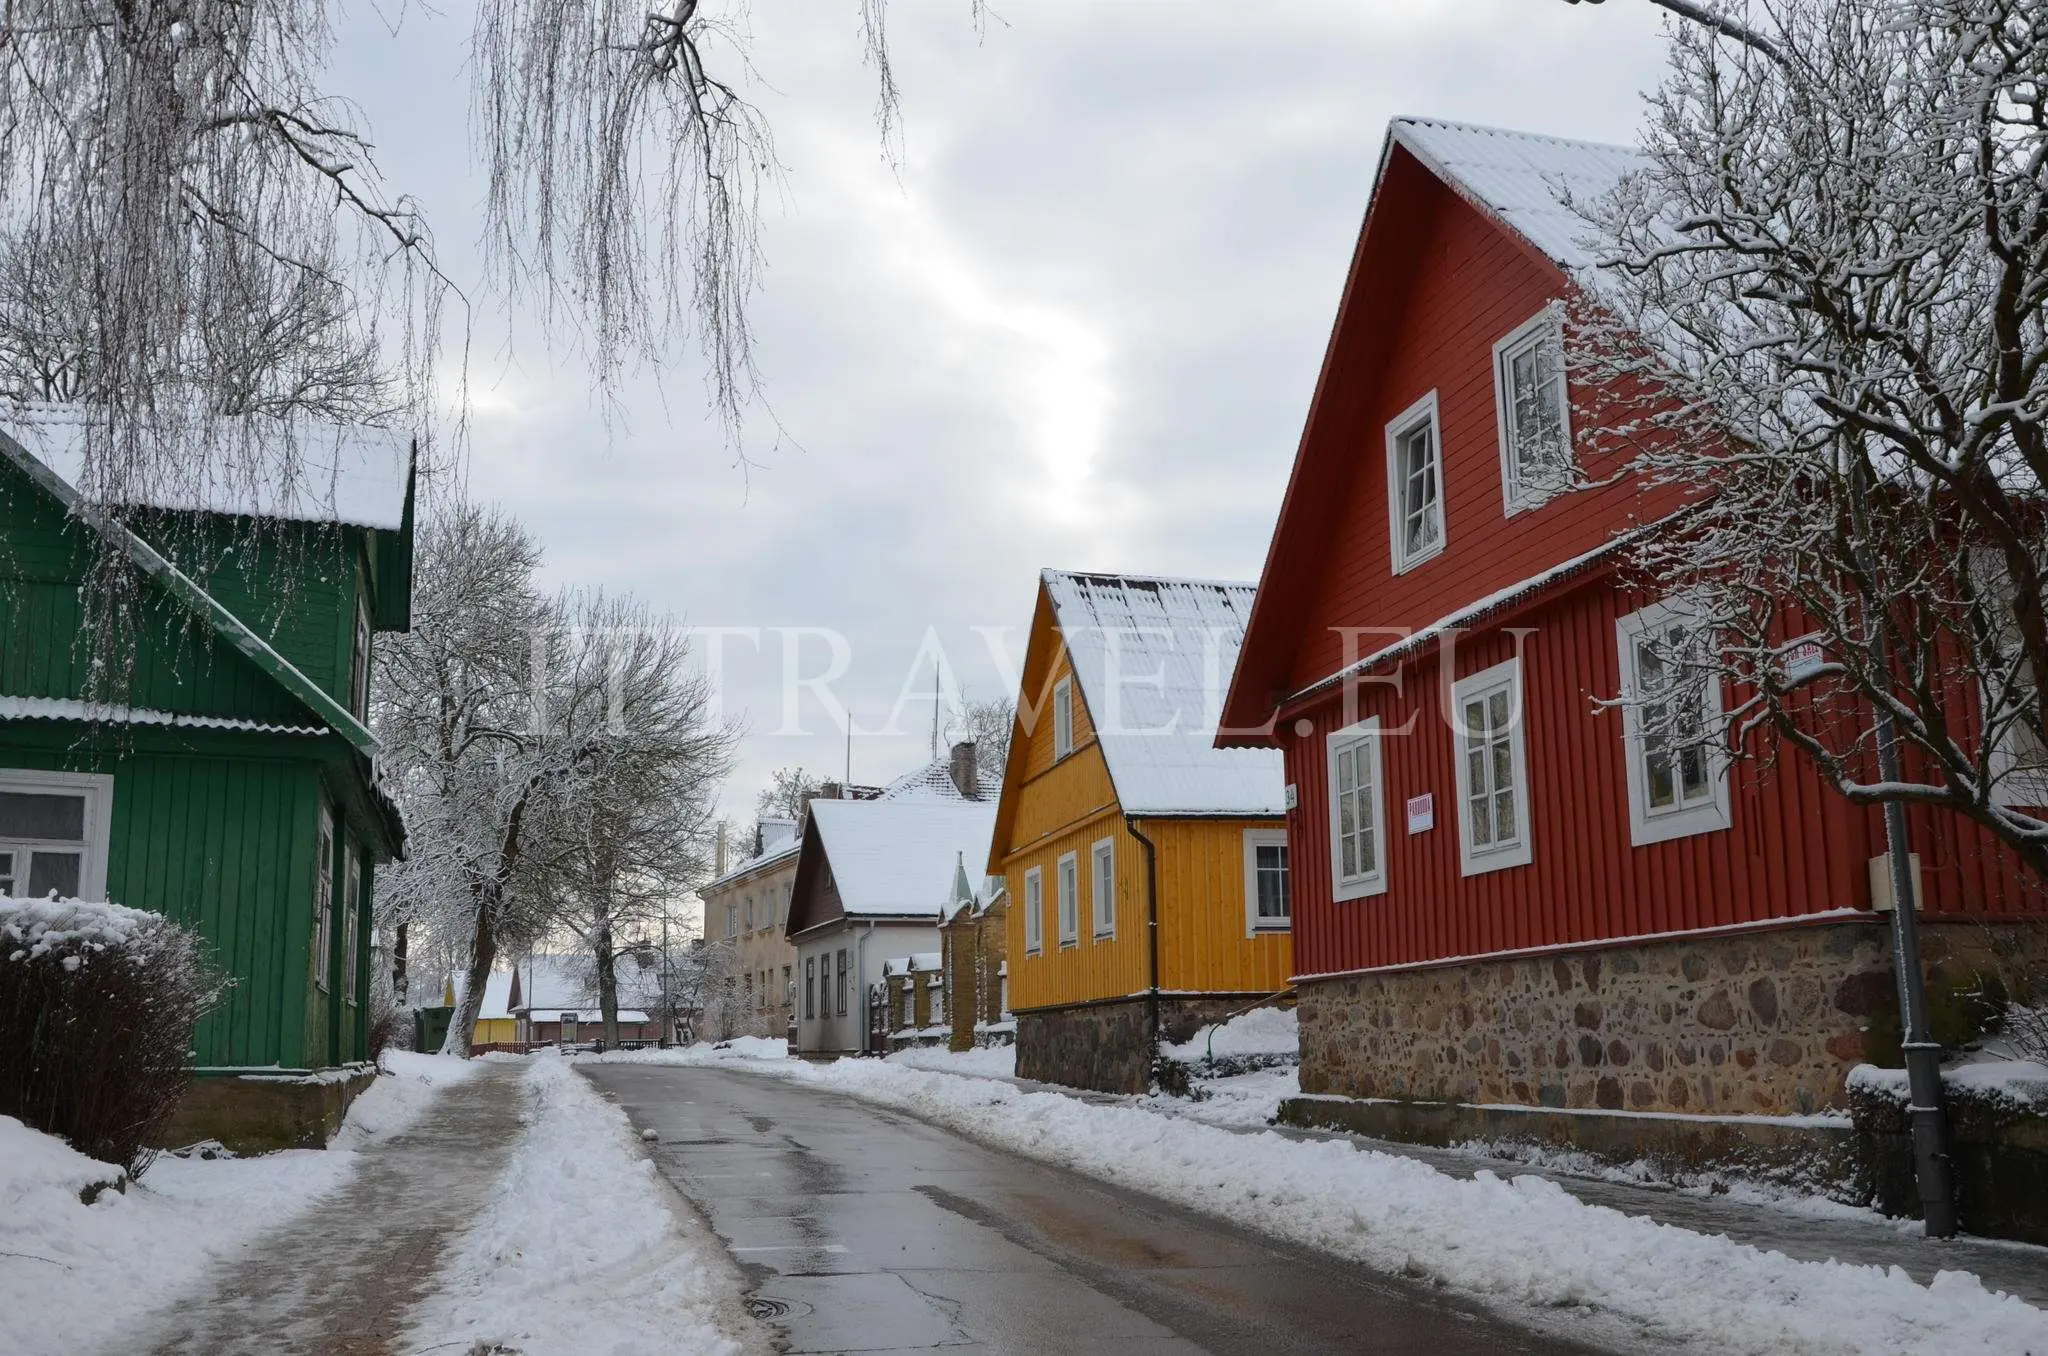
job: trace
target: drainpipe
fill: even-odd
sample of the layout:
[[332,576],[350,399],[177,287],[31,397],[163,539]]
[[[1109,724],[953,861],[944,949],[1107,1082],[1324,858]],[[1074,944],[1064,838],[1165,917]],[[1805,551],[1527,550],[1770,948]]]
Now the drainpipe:
[[1147,1011],[1149,1047],[1148,1069],[1156,1066],[1161,1046],[1161,1026],[1159,969],[1159,931],[1156,845],[1138,827],[1136,819],[1126,815],[1125,828],[1143,846],[1146,862],[1148,981]]

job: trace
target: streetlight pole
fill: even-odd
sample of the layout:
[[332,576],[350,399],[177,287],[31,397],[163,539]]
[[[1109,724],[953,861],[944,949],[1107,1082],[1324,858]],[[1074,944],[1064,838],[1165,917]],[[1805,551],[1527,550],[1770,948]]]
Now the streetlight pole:
[[[1917,934],[1917,900],[1904,805],[1894,797],[1882,805],[1892,897],[1892,948],[1900,1005],[1903,1051],[1907,1072],[1916,1179],[1927,1237],[1947,1238],[1957,1231],[1940,1066],[1941,1045],[1930,1037]],[[1850,496],[1855,562],[1866,578],[1869,597],[1881,597],[1869,547],[1865,470],[1860,456],[1851,467]],[[1902,779],[1893,716],[1884,702],[1874,702],[1876,752],[1880,781],[1894,786]],[[1879,683],[1888,683],[1890,669],[1883,621],[1873,612],[1866,620],[1867,645]]]

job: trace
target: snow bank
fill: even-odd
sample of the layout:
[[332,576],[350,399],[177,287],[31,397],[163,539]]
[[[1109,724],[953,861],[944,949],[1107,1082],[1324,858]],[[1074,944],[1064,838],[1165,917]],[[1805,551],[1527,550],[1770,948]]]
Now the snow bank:
[[895,1052],[887,1057],[888,1062],[906,1067],[978,1077],[1010,1078],[1015,1076],[1016,1049],[1012,1044],[972,1048],[963,1052],[954,1052],[942,1047],[920,1047]]
[[1160,1094],[1138,1100],[1135,1104],[1155,1112],[1183,1117],[1208,1124],[1245,1127],[1273,1125],[1282,1100],[1301,1095],[1297,1066],[1291,1064],[1217,1078],[1196,1079],[1193,1085],[1199,1100]]
[[1246,1012],[1224,1023],[1200,1028],[1187,1043],[1162,1047],[1164,1057],[1180,1061],[1196,1061],[1212,1055],[1219,1058],[1255,1055],[1284,1055],[1299,1058],[1299,1022],[1293,1010],[1266,1007]]
[[670,1205],[670,1194],[640,1149],[625,1118],[557,1055],[536,1055],[524,1080],[528,1101],[525,1132],[490,1200],[434,1278],[434,1291],[415,1311],[403,1351],[517,1351],[522,1356],[724,1356],[741,1351],[730,1307],[740,1286],[716,1244]]
[[[110,903],[51,898],[23,899],[0,897],[0,955],[12,963],[33,959],[55,951],[79,958],[128,945],[140,931],[164,922],[163,916]],[[74,969],[77,962],[66,961]]]
[[[992,1080],[959,1078],[877,1061],[793,1062],[733,1066],[820,1086],[907,1111],[993,1145],[1074,1169],[1394,1274],[1429,1279],[1503,1307],[1588,1308],[1629,1322],[1641,1343],[1747,1353],[2048,1352],[2048,1314],[1960,1272],[1941,1272],[1925,1287],[1899,1269],[1804,1261],[1581,1202],[1553,1183],[1532,1176],[1455,1179],[1417,1161],[1334,1143],[1245,1135],[1127,1106],[1097,1105]],[[704,1063],[691,1052],[664,1052],[673,1063]]]
[[599,1054],[579,1054],[574,1057],[580,1062],[670,1064],[733,1061],[781,1061],[789,1058],[787,1040],[783,1038],[740,1037],[715,1044],[705,1042],[681,1049],[646,1049],[634,1051],[609,1051]]
[[[2017,1111],[2048,1112],[2048,1064],[2026,1059],[1990,1059],[1944,1067],[1941,1080],[1951,1095],[1960,1094],[1988,1103],[2007,1104]],[[1909,1095],[1907,1071],[1864,1064],[1851,1069],[1847,1084],[1850,1091],[1886,1097],[1904,1107]]]
[[355,1167],[355,1155],[314,1150],[289,1151],[251,1159],[202,1161],[163,1156],[127,1192],[101,1191],[90,1206],[82,1203],[79,1192],[87,1183],[113,1181],[120,1170],[79,1155],[58,1139],[29,1129],[14,1118],[0,1117],[0,1314],[6,1314],[5,1349],[13,1356],[77,1356],[80,1352],[148,1350],[138,1336],[157,1312],[179,1301],[203,1283],[212,1265],[239,1257],[262,1231],[296,1214],[345,1181]]

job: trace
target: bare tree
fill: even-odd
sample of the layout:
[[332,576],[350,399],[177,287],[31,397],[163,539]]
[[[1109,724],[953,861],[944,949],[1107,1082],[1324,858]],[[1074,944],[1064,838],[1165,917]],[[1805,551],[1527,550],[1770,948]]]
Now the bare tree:
[[[1674,29],[1669,76],[1652,99],[1642,169],[1590,212],[1605,256],[1571,308],[1571,364],[1594,424],[1623,440],[1620,463],[1687,506],[1634,549],[1647,583],[1684,601],[1685,621],[1656,642],[1663,679],[1638,705],[1673,748],[1723,743],[1732,725],[1736,751],[1794,747],[1852,802],[1930,805],[1981,823],[2038,874],[2047,873],[2048,733],[2040,694],[2048,687],[2048,530],[2038,492],[2048,472],[2048,13],[2014,0],[1757,0],[1739,12],[1753,40],[1731,40],[1726,25]],[[1871,710],[1887,712],[1910,756],[1900,779],[1876,778]],[[1736,694],[1712,729],[1690,718],[1707,687]]]
[[964,691],[946,718],[954,739],[973,741],[978,779],[984,795],[993,797],[1003,784],[1011,735],[1016,721],[1015,701],[1007,698],[977,699]]
[[709,721],[713,695],[710,677],[692,666],[686,631],[634,599],[589,593],[566,600],[569,629],[548,661],[548,699],[542,718],[555,745],[584,751],[575,775],[550,785],[551,820],[564,842],[549,862],[542,888],[556,923],[575,934],[592,959],[606,1042],[618,1042],[618,959],[623,943],[707,872],[716,792],[732,765],[737,727]]
[[758,793],[755,805],[756,820],[779,818],[801,823],[809,803],[826,785],[826,780],[811,773],[801,766],[777,768],[771,775],[770,784]]

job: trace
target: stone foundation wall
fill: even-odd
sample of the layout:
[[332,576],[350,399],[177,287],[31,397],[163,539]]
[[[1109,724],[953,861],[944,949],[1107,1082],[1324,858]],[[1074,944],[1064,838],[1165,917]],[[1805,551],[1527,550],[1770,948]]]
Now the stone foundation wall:
[[[1405,970],[1299,983],[1303,1092],[1431,1101],[1684,1112],[1794,1114],[1843,1107],[1845,1075],[1855,1064],[1896,1051],[1896,1000],[1886,923],[1859,920]],[[1985,930],[1974,925],[1922,924],[1923,948],[1938,979],[1945,961],[1980,949]]]
[[253,1154],[293,1148],[323,1148],[339,1128],[352,1101],[378,1077],[373,1069],[333,1070],[325,1075],[305,1078],[234,1076],[202,1076],[193,1078],[172,1115],[153,1137],[158,1147],[177,1148],[213,1139],[239,1154]]
[[[1112,1093],[1144,1093],[1150,1088],[1152,1073],[1146,1000],[1141,997],[1112,1002],[1025,1011],[1016,1014],[1017,1077]],[[1168,1044],[1185,1041],[1204,1025],[1222,1020],[1260,996],[1233,994],[1161,997],[1161,1041]]]

